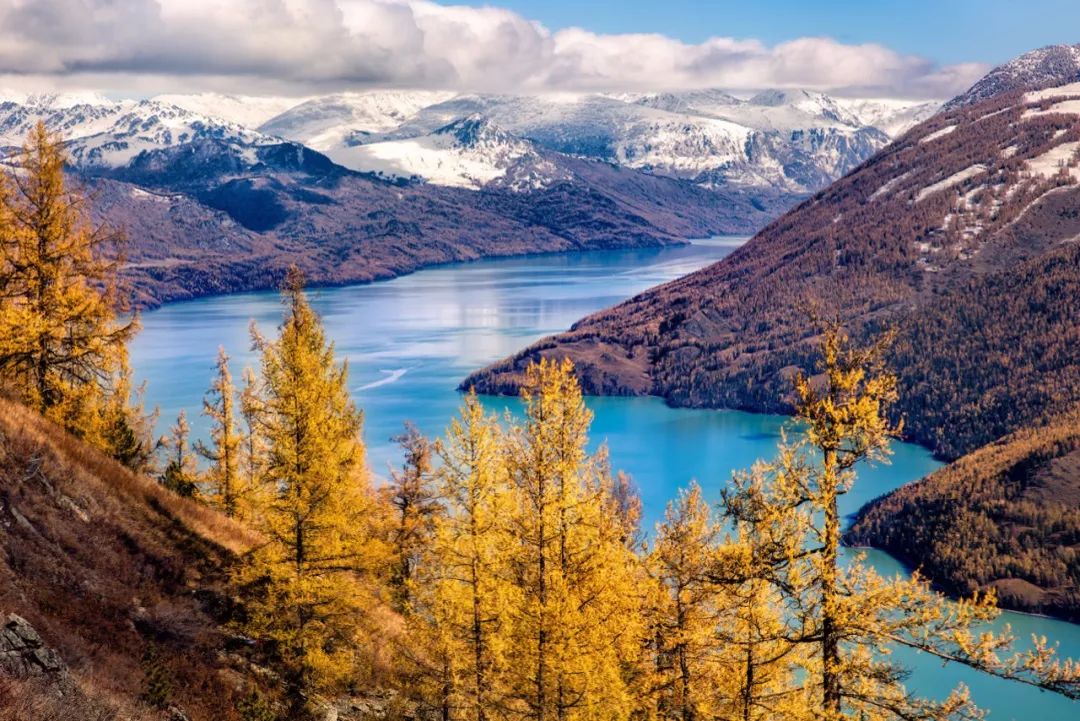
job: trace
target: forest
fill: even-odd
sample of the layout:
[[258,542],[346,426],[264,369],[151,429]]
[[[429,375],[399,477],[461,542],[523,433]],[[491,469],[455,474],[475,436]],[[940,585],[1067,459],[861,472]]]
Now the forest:
[[[0,379],[7,395],[66,433],[130,468],[129,485],[154,477],[154,507],[190,529],[231,527],[229,547],[200,550],[205,574],[221,573],[226,590],[216,603],[222,641],[240,661],[242,694],[223,702],[212,717],[260,721],[319,717],[334,698],[380,699],[382,718],[566,721],[580,719],[968,719],[978,714],[964,688],[935,701],[905,691],[905,669],[884,652],[901,646],[1075,699],[1080,698],[1080,666],[1058,656],[1045,638],[1020,651],[1009,634],[986,629],[998,613],[992,588],[949,601],[920,576],[882,578],[859,557],[842,562],[839,498],[855,484],[858,463],[887,457],[890,440],[901,432],[888,412],[898,399],[898,380],[885,364],[893,334],[856,344],[836,322],[820,325],[817,369],[790,376],[798,425],[774,457],[738,474],[714,505],[692,484],[679,494],[655,529],[641,529],[639,501],[629,478],[613,472],[605,451],[587,450],[591,417],[570,360],[542,361],[526,368],[521,417],[494,417],[469,393],[441,439],[426,439],[407,425],[400,439],[406,462],[385,484],[374,483],[365,461],[361,414],[347,392],[348,371],[307,300],[302,272],[291,270],[282,288],[283,319],[275,335],[251,328],[260,362],[236,383],[224,348],[202,409],[213,424],[208,440],[193,442],[183,414],[161,440],[132,383],[125,346],[138,328],[137,318],[118,314],[122,297],[116,283],[122,236],[90,222],[87,197],[65,183],[62,142],[39,125],[0,188]],[[139,704],[149,715],[204,696],[189,682],[193,662],[173,622],[118,628],[125,641],[141,647]],[[19,718],[19,687],[5,687],[0,719]],[[104,698],[95,718],[120,718]]]

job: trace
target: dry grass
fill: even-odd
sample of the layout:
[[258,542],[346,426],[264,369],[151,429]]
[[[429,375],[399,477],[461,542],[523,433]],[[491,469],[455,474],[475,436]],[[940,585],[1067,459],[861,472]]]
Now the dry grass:
[[152,479],[136,474],[91,446],[79,440],[24,406],[8,399],[0,398],[0,434],[11,445],[40,448],[40,454],[51,455],[48,463],[83,486],[99,486],[106,479],[109,487],[93,490],[104,490],[128,501],[150,504],[204,538],[234,553],[241,553],[257,542],[258,537],[251,529],[200,503],[175,495]]
[[68,665],[87,702],[56,705],[26,684],[9,684],[0,690],[0,719],[91,719],[149,719],[161,717],[139,701],[146,685],[142,659],[149,644],[156,646],[173,682],[173,701],[194,721],[220,721],[231,717],[232,700],[240,690],[223,652],[230,640],[222,629],[232,610],[226,577],[237,554],[258,540],[249,529],[198,503],[175,496],[152,480],[131,472],[19,404],[0,398],[0,613],[14,612],[26,618]]

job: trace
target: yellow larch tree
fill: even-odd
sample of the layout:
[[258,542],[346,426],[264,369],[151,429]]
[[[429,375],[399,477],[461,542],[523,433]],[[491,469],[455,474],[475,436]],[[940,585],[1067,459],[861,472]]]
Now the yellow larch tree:
[[512,573],[522,601],[511,611],[513,656],[517,659],[509,687],[524,718],[553,719],[628,718],[635,704],[624,673],[639,649],[643,631],[638,590],[640,564],[625,542],[624,520],[610,517],[616,505],[608,495],[614,485],[607,476],[606,458],[587,453],[587,433],[591,420],[570,362],[543,361],[528,368],[522,393],[525,419],[511,430],[508,440],[507,462],[515,495],[511,531],[516,538]]
[[[883,579],[857,554],[842,560],[839,498],[853,486],[859,462],[886,459],[889,439],[899,430],[888,421],[887,410],[896,394],[895,378],[884,368],[883,357],[889,335],[866,347],[854,347],[838,324],[828,324],[823,331],[820,377],[795,376],[796,411],[806,440],[793,446],[783,445],[765,486],[752,474],[737,480],[728,497],[728,511],[747,533],[759,536],[753,541],[771,561],[765,566],[753,564],[755,577],[776,587],[780,593],[784,640],[802,647],[795,662],[801,681],[802,709],[789,705],[795,716],[831,721],[858,719],[866,721],[967,719],[979,716],[963,686],[941,701],[917,697],[903,687],[906,669],[892,658],[892,649],[901,645],[990,674],[1076,698],[1080,696],[1080,668],[1075,662],[1058,660],[1042,640],[1030,652],[1013,652],[1010,632],[994,633],[984,626],[998,614],[991,594],[953,602],[936,592],[921,577]],[[771,518],[785,525],[781,535],[765,536],[776,529],[760,522]],[[784,538],[770,550],[770,542]]]
[[246,487],[241,481],[239,471],[242,437],[238,426],[235,409],[236,391],[229,368],[229,357],[224,348],[219,347],[216,365],[217,372],[207,396],[203,402],[203,414],[211,420],[210,445],[197,440],[195,447],[197,453],[211,463],[204,476],[205,494],[206,500],[230,517],[243,517],[248,515],[246,506],[251,502]]
[[404,451],[404,462],[401,470],[392,470],[388,483],[380,489],[389,511],[387,535],[392,557],[389,578],[392,606],[399,612],[408,614],[413,601],[416,571],[423,555],[430,550],[442,505],[434,487],[432,443],[411,423],[406,423],[405,431],[394,439]]
[[717,634],[724,602],[724,587],[713,580],[721,534],[698,485],[694,483],[669,504],[663,521],[657,525],[655,540],[647,561],[650,574],[659,587],[655,607],[650,614],[651,630],[655,637],[657,717],[674,721],[693,721],[716,718],[725,694],[722,658],[723,649],[717,642]]
[[510,609],[519,599],[509,577],[508,555],[513,543],[505,520],[510,509],[509,481],[503,455],[502,432],[495,417],[488,415],[474,393],[469,393],[458,417],[452,420],[445,437],[435,447],[441,463],[436,478],[438,493],[445,506],[445,514],[439,519],[430,574],[432,622],[445,633],[456,686],[454,695],[458,718],[484,721],[503,717],[506,704],[504,679],[508,669],[507,642]]
[[266,447],[265,436],[259,424],[259,418],[261,406],[261,385],[257,375],[251,367],[245,367],[243,371],[243,387],[240,393],[239,412],[243,422],[239,452],[238,473],[248,496],[248,507],[249,521],[257,525],[259,521],[254,515],[265,506],[269,489],[264,481],[263,473],[265,467]]
[[161,447],[165,454],[164,469],[160,478],[162,484],[179,495],[187,497],[198,497],[199,493],[196,463],[192,453],[189,440],[190,430],[185,411],[180,410],[176,422],[170,429],[169,435],[162,440]]
[[255,335],[255,344],[262,354],[262,380],[257,425],[266,445],[264,481],[270,490],[266,505],[255,514],[266,542],[251,552],[236,576],[248,612],[243,627],[250,635],[270,642],[286,672],[287,690],[295,718],[309,711],[312,693],[334,688],[350,679],[357,671],[365,611],[373,604],[376,571],[386,564],[384,547],[377,539],[374,527],[375,501],[369,482],[361,436],[362,415],[352,402],[346,388],[347,366],[335,361],[333,345],[326,340],[320,320],[304,296],[302,275],[291,270],[284,289],[286,316],[275,341]]
[[[21,394],[23,401],[71,431],[113,452],[111,445],[139,440],[141,418],[102,417],[120,409],[129,414],[128,399],[114,397],[130,390],[130,382],[120,382],[126,371],[126,343],[138,329],[136,318],[123,322],[116,317],[119,304],[116,282],[121,260],[116,248],[123,236],[91,221],[87,196],[68,185],[64,175],[66,156],[61,139],[39,122],[31,131],[23,148],[8,160],[15,168],[0,179],[0,377]],[[150,448],[120,448],[136,464],[146,461]]]

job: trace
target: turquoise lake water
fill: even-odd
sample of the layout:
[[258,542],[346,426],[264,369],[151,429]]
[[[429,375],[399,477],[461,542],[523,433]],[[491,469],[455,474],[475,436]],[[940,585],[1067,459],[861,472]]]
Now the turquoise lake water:
[[[563,330],[583,316],[616,303],[657,284],[687,274],[730,253],[742,240],[720,238],[672,248],[597,252],[490,260],[436,267],[385,282],[309,292],[340,357],[350,360],[350,389],[365,414],[365,434],[372,471],[384,477],[399,455],[390,440],[408,419],[429,435],[439,435],[462,401],[455,387],[469,372],[511,354],[535,340]],[[729,411],[674,409],[655,398],[589,398],[588,404],[595,414],[591,439],[609,445],[613,468],[629,472],[641,492],[649,528],[662,515],[665,503],[693,478],[713,497],[734,471],[771,456],[786,418]],[[142,315],[143,329],[132,345],[132,363],[139,378],[147,382],[146,403],[160,408],[159,432],[185,408],[196,436],[206,431],[200,401],[213,375],[217,348],[223,345],[230,354],[235,379],[245,365],[256,366],[247,326],[253,319],[265,334],[274,333],[282,311],[277,293],[263,292],[212,297],[168,305]],[[991,720],[1062,721],[1080,719],[1080,705],[1025,687],[985,678],[968,669],[943,665],[929,657],[899,652],[914,669],[908,688],[923,694],[941,696],[961,681],[968,684],[977,703],[991,711]],[[869,499],[923,476],[940,466],[924,448],[896,443],[891,464],[864,469],[852,493],[845,498],[845,512],[852,513]],[[1080,626],[1019,614],[1003,614],[1020,639],[1035,633],[1060,641],[1062,653],[1080,657]],[[870,559],[882,573],[904,571],[889,555],[871,550]],[[485,398],[485,403],[494,410],[517,407],[513,398]]]

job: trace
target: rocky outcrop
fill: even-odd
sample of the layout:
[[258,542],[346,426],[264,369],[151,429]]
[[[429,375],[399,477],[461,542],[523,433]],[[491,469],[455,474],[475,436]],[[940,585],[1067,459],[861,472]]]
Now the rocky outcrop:
[[55,650],[47,646],[35,629],[23,618],[13,613],[7,615],[0,630],[0,674],[21,678],[44,676],[63,676],[68,670],[59,655]]

